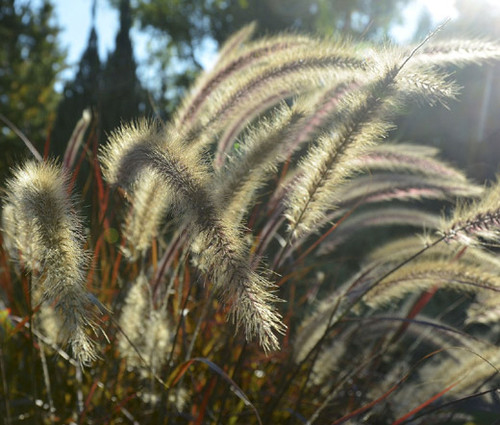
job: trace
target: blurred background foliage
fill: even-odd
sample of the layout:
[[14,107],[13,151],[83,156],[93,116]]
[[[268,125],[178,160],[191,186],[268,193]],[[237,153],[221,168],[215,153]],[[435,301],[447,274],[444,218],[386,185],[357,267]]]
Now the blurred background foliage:
[[60,94],[56,92],[54,87],[58,76],[64,65],[64,52],[60,49],[58,40],[59,28],[53,22],[54,6],[48,1],[44,1],[37,9],[27,3],[14,0],[0,0],[0,113],[3,118],[0,122],[0,169],[1,173],[21,155],[25,148],[21,139],[4,125],[6,118],[40,146],[47,137],[55,118],[57,105],[60,99]]
[[[114,49],[105,59],[99,56],[97,45],[99,35],[93,22],[89,32],[88,43],[73,79],[64,83],[62,90],[56,91],[56,85],[65,66],[65,52],[60,48],[59,29],[51,0],[41,0],[36,7],[23,0],[0,0],[0,113],[28,137],[40,151],[61,155],[84,109],[91,108],[97,128],[97,143],[103,141],[108,133],[121,122],[140,115],[157,116],[167,120],[187,88],[202,68],[200,59],[243,25],[256,21],[259,35],[288,30],[331,36],[340,35],[375,42],[399,42],[391,39],[391,28],[403,22],[403,13],[415,0],[164,0],[106,0],[119,11],[120,23]],[[450,160],[467,169],[471,177],[481,180],[492,177],[497,169],[499,127],[496,112],[500,104],[498,69],[469,67],[460,71],[456,77],[466,88],[457,104],[449,109],[417,108],[399,123],[396,138],[437,145]],[[480,35],[497,40],[500,30],[500,12],[485,1],[457,0],[458,16],[445,28],[444,35],[463,37]],[[27,154],[20,138],[2,121],[0,140],[0,180],[4,179],[9,166]],[[147,59],[139,64],[135,58],[130,32],[133,25],[150,38]],[[434,25],[429,14],[425,12],[413,18],[418,22],[414,36],[415,41],[423,38]],[[139,65],[150,70],[155,78],[140,82],[137,70]],[[95,19],[95,1],[88,1]]]
[[[170,0],[134,0],[132,4],[132,12],[142,31],[150,33],[155,42],[151,44],[151,60],[155,62],[161,72],[159,76],[162,80],[161,88],[155,97],[162,111],[171,111],[185,88],[201,68],[200,59],[205,53],[206,49],[214,42],[218,45],[243,26],[251,22],[256,22],[258,27],[257,36],[289,30],[330,36],[339,34],[376,41],[387,40],[391,26],[401,22],[404,7],[414,0],[239,0],[218,0],[192,1]],[[121,0],[110,0],[117,8]]]

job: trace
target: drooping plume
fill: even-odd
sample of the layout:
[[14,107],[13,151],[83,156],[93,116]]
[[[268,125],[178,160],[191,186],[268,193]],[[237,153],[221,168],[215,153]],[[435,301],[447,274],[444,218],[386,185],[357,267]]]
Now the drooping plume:
[[201,253],[200,264],[206,275],[215,285],[224,303],[230,304],[232,317],[237,326],[244,327],[248,338],[257,338],[265,350],[278,348],[277,332],[281,332],[283,328],[279,315],[270,303],[276,299],[272,292],[273,285],[251,269],[243,240],[237,227],[223,219],[222,206],[217,203],[210,186],[211,180],[205,166],[195,153],[179,141],[165,139],[165,135],[157,128],[145,122],[134,125],[125,126],[111,137],[110,143],[103,151],[102,160],[104,167],[105,176],[110,183],[120,185],[127,190],[137,191],[141,181],[148,173],[155,176],[169,194],[170,207],[174,216],[189,223],[188,230],[191,237],[196,240]]
[[4,203],[4,230],[10,243],[10,251],[23,267],[32,273],[33,294],[41,294],[33,300],[52,305],[61,325],[58,337],[69,341],[75,357],[84,365],[96,359],[95,344],[87,334],[89,329],[95,330],[95,317],[90,294],[86,291],[85,282],[88,263],[84,245],[80,219],[76,213],[74,204],[68,191],[68,177],[58,165],[48,162],[28,162],[14,171],[14,175],[7,185],[7,196]]

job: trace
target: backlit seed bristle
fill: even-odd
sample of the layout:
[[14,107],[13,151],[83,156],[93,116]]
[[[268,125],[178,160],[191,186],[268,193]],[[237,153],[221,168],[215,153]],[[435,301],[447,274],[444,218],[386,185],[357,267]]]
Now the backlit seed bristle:
[[123,234],[127,242],[123,250],[126,256],[135,261],[139,255],[144,255],[151,246],[153,239],[159,236],[161,224],[168,208],[172,203],[169,199],[169,191],[165,189],[160,178],[153,171],[144,174],[131,191],[129,198],[130,206],[123,227]]
[[148,377],[152,374],[157,374],[165,363],[171,346],[172,327],[166,311],[163,307],[156,308],[152,305],[149,284],[145,275],[140,274],[129,289],[121,313],[119,323],[121,330],[118,336],[118,347],[121,355],[125,360],[128,367],[138,369],[143,377]]
[[59,166],[53,163],[42,163],[28,162],[16,170],[7,185],[8,190],[5,204],[12,213],[5,218],[7,232],[19,255],[19,261],[32,275],[34,290],[40,294],[40,301],[53,305],[60,318],[61,324],[60,332],[72,347],[74,356],[83,364],[87,364],[96,359],[95,344],[87,334],[89,330],[95,330],[95,317],[94,308],[85,287],[88,256],[83,247],[84,243],[80,220],[76,213],[68,189],[68,177]]
[[[127,365],[134,367],[141,365],[141,360],[140,356],[143,343],[144,331],[144,327],[147,320],[147,316],[150,305],[149,301],[148,284],[146,277],[141,273],[133,283],[128,292],[120,316],[119,323],[122,332],[118,333],[118,348],[122,357],[127,360]],[[135,350],[139,350],[139,354]]]
[[237,326],[243,326],[248,339],[257,338],[265,350],[277,349],[278,341],[275,334],[284,331],[280,318],[271,303],[275,298],[269,291],[272,284],[254,273],[245,254],[246,247],[240,236],[240,226],[224,220],[222,210],[210,185],[211,180],[205,166],[188,149],[184,150],[174,141],[164,140],[165,135],[147,123],[143,122],[138,124],[124,127],[113,135],[107,147],[103,149],[102,160],[105,165],[105,175],[110,183],[122,185],[128,192],[141,190],[142,176],[149,173],[157,176],[168,196],[172,211],[184,221],[190,224],[188,230],[192,240],[197,240],[203,253],[201,266],[209,280],[213,282],[224,303],[231,303],[231,314]]
[[384,280],[365,297],[365,302],[373,308],[387,305],[395,300],[400,299],[406,294],[428,290],[434,287],[447,288],[470,293],[488,291],[494,294],[500,292],[500,280],[496,274],[489,273],[476,266],[456,264],[445,260],[427,261],[417,262],[410,267],[403,268]]
[[463,203],[457,207],[452,217],[443,221],[441,232],[447,242],[458,241],[467,245],[476,245],[481,243],[480,238],[488,240],[497,240],[500,228],[500,183],[497,183],[487,189],[480,200],[467,204]]

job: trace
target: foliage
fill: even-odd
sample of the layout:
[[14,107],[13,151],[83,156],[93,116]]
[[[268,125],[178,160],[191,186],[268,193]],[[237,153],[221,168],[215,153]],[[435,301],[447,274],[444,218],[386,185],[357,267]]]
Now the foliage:
[[93,26],[90,33],[88,43],[79,63],[79,68],[73,80],[66,83],[63,90],[62,98],[57,107],[57,113],[54,131],[51,138],[51,149],[55,152],[60,153],[64,151],[73,131],[75,124],[81,116],[84,109],[90,109],[95,114],[99,114],[100,98],[102,94],[102,66],[98,52],[98,41],[97,34]]
[[[63,153],[66,146],[76,124],[81,117],[84,110],[89,109],[97,117],[98,137],[99,142],[103,141],[108,133],[121,122],[146,112],[146,95],[136,75],[136,65],[129,33],[131,26],[129,0],[120,0],[120,27],[116,37],[115,48],[103,64],[99,58],[97,33],[93,22],[88,41],[87,47],[81,58],[78,71],[73,79],[65,84],[63,98],[58,106],[56,124],[51,140],[52,151],[59,154]],[[93,11],[93,21],[95,21],[95,9],[96,5],[94,0]]]
[[357,37],[362,36],[369,39],[380,41],[388,37],[390,26],[399,22],[403,8],[410,0],[384,0],[380,1],[366,0],[347,1],[343,0],[309,0],[275,1],[259,0],[257,1],[232,1],[221,3],[218,10],[211,10],[212,31],[215,39],[221,42],[230,34],[242,26],[253,21],[257,22],[263,34],[293,28],[301,31],[316,32],[327,35],[340,34]]
[[[64,56],[57,42],[59,28],[53,24],[53,4],[48,0],[39,3],[39,7],[33,7],[29,2],[18,0],[0,0],[0,114],[12,123],[30,139],[39,146],[45,141],[55,118],[55,109],[59,98],[54,89],[55,79],[62,68]],[[4,171],[5,167],[13,164],[14,156],[20,154],[22,144],[17,136],[2,119],[0,126],[0,152],[0,171]]]
[[[284,34],[249,42],[253,26],[243,28],[227,41],[213,70],[199,78],[171,121],[164,123],[139,119],[114,131],[106,147],[97,152],[90,137],[79,158],[62,163],[22,164],[11,181],[3,206],[3,247],[0,257],[2,297],[6,305],[0,317],[0,364],[4,399],[0,412],[9,424],[19,417],[38,423],[240,423],[460,423],[493,420],[499,405],[491,395],[498,387],[498,324],[499,262],[486,247],[499,239],[499,182],[486,189],[469,181],[463,173],[437,158],[436,149],[384,141],[393,129],[393,120],[415,101],[439,105],[457,96],[458,88],[442,67],[500,60],[500,45],[483,41],[427,39],[415,48],[380,47]],[[74,219],[76,206],[67,196],[89,151],[91,169],[81,195],[93,201],[85,231]],[[71,334],[72,354],[65,352],[66,327],[54,326],[53,311],[64,324],[95,331],[100,358],[92,362],[93,352]],[[105,339],[94,322],[97,313]],[[67,147],[71,152],[78,143],[75,138]],[[389,229],[389,235],[378,232],[380,226]],[[83,291],[82,278],[93,295]],[[445,205],[448,214],[436,212]]]
[[[132,3],[134,17],[140,24],[141,29],[151,35],[150,49],[151,53],[151,63],[155,65],[156,76],[161,76],[162,80],[161,87],[150,87],[159,105],[170,112],[184,94],[185,89],[191,84],[196,73],[201,70],[203,62],[214,40],[219,46],[230,34],[255,21],[259,35],[268,35],[291,29],[302,32],[330,35],[340,33],[380,41],[388,37],[390,25],[398,22],[401,16],[403,6],[412,0],[313,0],[270,0],[190,1],[137,0]],[[118,0],[110,0],[112,4],[117,4]]]
[[131,19],[129,0],[121,0],[120,5],[120,26],[119,31],[116,37],[116,44],[115,49],[108,57],[104,68],[103,77],[103,85],[101,101],[101,120],[102,130],[106,135],[112,130],[121,122],[129,120],[140,114],[145,114],[145,94],[137,77],[136,72],[136,63],[134,58],[132,46],[129,34],[132,23]]

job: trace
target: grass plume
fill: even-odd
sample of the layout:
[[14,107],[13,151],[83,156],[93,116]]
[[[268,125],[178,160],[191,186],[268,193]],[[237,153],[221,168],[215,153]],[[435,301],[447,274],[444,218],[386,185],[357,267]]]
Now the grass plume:
[[90,295],[85,288],[88,257],[84,249],[81,221],[75,211],[74,204],[68,191],[69,185],[68,176],[56,163],[43,163],[28,162],[14,171],[14,175],[7,185],[7,195],[3,208],[9,212],[4,218],[4,227],[11,244],[11,253],[18,252],[20,264],[31,272],[34,292],[41,294],[37,301],[52,305],[60,318],[61,327],[59,331],[61,338],[69,341],[75,357],[83,364],[87,364],[96,359],[95,344],[87,334],[89,329],[95,330],[95,315]]
[[245,246],[238,233],[238,229],[224,221],[222,212],[207,187],[209,179],[200,162],[187,154],[186,150],[172,144],[164,144],[161,133],[142,122],[136,126],[125,127],[115,134],[102,154],[106,177],[110,183],[117,184],[130,188],[135,179],[140,180],[143,173],[154,173],[161,181],[166,190],[170,190],[173,212],[189,222],[191,237],[197,241],[201,256],[200,260],[201,268],[222,295],[223,302],[231,305],[230,313],[237,327],[243,327],[249,339],[257,337],[264,350],[276,349],[278,345],[276,334],[284,331],[279,316],[270,303],[277,300],[272,293],[272,284],[252,270],[245,255]]
[[450,219],[443,221],[442,233],[447,241],[452,241],[457,240],[462,243],[469,245],[480,244],[479,238],[483,238],[486,240],[496,240],[498,236],[498,232],[500,225],[500,185],[498,182],[487,190],[482,198],[475,202],[467,204],[459,205]]

